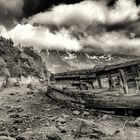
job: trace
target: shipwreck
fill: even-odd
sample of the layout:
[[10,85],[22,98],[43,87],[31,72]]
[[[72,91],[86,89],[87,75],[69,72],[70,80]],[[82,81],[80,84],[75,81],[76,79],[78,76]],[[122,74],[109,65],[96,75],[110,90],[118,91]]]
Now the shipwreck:
[[93,67],[95,68],[90,69],[71,71],[60,73],[53,74],[51,77],[50,86],[49,84],[47,95],[53,99],[59,101],[64,102],[75,107],[79,107],[91,109],[106,110],[113,110],[117,112],[121,112],[121,114],[123,114],[127,112],[132,112],[136,114],[140,114],[140,59],[136,59],[138,60],[132,60],[124,63],[108,65],[98,66]]

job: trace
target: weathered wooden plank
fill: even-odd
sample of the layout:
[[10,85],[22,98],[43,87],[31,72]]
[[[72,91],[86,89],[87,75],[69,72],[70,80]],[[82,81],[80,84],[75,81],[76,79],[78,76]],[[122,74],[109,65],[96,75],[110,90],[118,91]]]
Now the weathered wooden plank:
[[125,94],[128,94],[129,91],[128,90],[127,80],[125,76],[124,70],[120,69],[119,68],[118,73],[119,73],[120,85],[123,89]]
[[103,88],[100,77],[97,75],[96,76],[98,85],[100,89]]
[[[134,110],[132,109],[140,110],[140,95],[123,96],[115,95],[115,91],[112,95],[112,92],[110,92],[110,95],[106,94],[101,94],[93,93],[96,92],[98,91],[96,90],[91,93],[91,94],[81,91],[77,90],[63,90],[56,87],[49,86],[48,88],[48,92],[46,94],[50,97],[55,100],[59,100],[63,102],[72,103],[76,106],[78,105],[78,104],[86,107],[99,109],[110,110],[123,109]],[[108,93],[107,91],[106,93]]]
[[115,87],[114,85],[114,81],[110,73],[108,73],[108,77],[109,89],[111,91],[113,91]]

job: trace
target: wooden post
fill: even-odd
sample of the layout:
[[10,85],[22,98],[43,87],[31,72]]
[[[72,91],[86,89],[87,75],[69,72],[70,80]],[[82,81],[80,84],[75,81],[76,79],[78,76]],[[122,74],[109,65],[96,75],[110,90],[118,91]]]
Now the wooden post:
[[127,82],[124,71],[123,69],[119,69],[118,72],[119,74],[120,84],[123,89],[125,94],[128,94],[128,87]]
[[114,81],[110,73],[108,73],[108,77],[109,89],[111,91],[113,91],[115,86],[114,85]]
[[135,77],[136,85],[136,92],[140,93],[140,72],[138,66],[137,65],[132,67],[132,72]]
[[97,78],[97,82],[100,89],[103,88],[102,85],[100,77],[98,75],[96,76]]

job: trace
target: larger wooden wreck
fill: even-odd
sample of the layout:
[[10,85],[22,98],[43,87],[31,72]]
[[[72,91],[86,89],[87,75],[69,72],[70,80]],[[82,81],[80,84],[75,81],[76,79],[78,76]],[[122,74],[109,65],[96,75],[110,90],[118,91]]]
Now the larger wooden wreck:
[[52,75],[51,79],[52,85],[50,84],[47,95],[56,100],[59,101],[65,102],[74,106],[79,106],[83,107],[88,108],[111,110],[132,110],[137,112],[137,114],[139,109],[140,111],[140,59],[136,60],[134,60],[127,62],[119,64],[108,65],[100,66],[96,66],[92,69],[82,70],[70,71],[61,73],[57,73],[53,75]]

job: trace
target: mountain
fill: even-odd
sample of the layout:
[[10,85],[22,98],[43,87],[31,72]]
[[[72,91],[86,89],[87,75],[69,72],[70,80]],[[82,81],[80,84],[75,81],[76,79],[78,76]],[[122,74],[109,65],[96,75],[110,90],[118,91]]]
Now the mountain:
[[49,70],[55,73],[56,72],[61,72],[70,70],[83,69],[92,68],[96,65],[102,65],[118,63],[125,62],[129,60],[135,59],[139,58],[136,56],[132,56],[120,54],[105,54],[97,52],[81,51],[76,51],[58,50],[51,50],[43,49],[40,51],[40,55],[41,55],[43,60],[46,64]]
[[10,39],[6,39],[2,37],[0,37],[0,76],[9,76],[13,77],[24,76],[34,76],[40,78],[44,78],[47,76],[48,72],[48,71],[45,64],[43,62],[41,56],[39,56],[39,53],[32,48],[34,47],[26,47],[14,46],[14,44],[12,40]]

